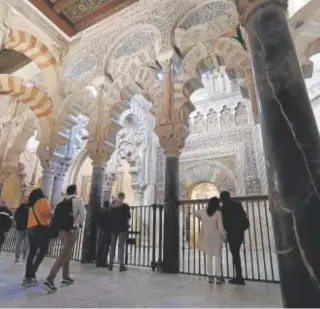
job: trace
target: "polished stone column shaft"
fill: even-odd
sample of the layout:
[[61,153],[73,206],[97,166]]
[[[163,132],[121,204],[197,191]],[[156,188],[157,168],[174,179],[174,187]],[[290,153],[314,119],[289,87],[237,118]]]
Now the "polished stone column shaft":
[[81,263],[92,263],[95,258],[95,251],[97,235],[96,215],[99,213],[102,204],[103,194],[103,187],[105,166],[104,162],[103,164],[97,163],[98,164],[93,164],[93,168],[91,185],[88,209],[86,216],[85,228],[83,242]]
[[179,202],[179,156],[169,156],[167,155],[165,160],[165,190],[164,213],[164,222],[163,255],[163,271],[166,273],[179,273],[179,210],[178,206]]
[[55,206],[62,200],[62,192],[65,176],[66,175],[59,175],[54,178],[54,180],[52,194],[51,199],[51,203],[54,207]]
[[[252,63],[260,109],[260,117],[261,121],[270,195],[271,208],[279,266],[283,303],[285,307],[320,307],[320,157],[320,145],[319,134],[298,60],[295,48],[290,33],[286,16],[285,1],[281,0],[252,1],[244,0],[237,0],[239,14],[246,17],[241,20],[247,29],[252,56]],[[244,11],[251,6],[255,7],[250,13]]]
[[53,188],[55,175],[55,171],[53,169],[49,168],[44,168],[42,174],[42,189],[44,194],[49,201],[51,201],[52,192]]

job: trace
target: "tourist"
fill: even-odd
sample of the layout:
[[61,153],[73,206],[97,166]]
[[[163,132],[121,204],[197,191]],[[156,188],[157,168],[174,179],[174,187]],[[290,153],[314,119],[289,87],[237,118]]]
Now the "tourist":
[[37,285],[36,274],[38,269],[44,258],[47,253],[50,239],[50,224],[52,215],[49,201],[45,197],[43,191],[39,188],[33,190],[30,194],[28,202],[29,206],[27,231],[29,243],[29,252],[27,258],[25,276],[23,280],[22,285],[26,287]]
[[108,267],[107,260],[111,241],[110,226],[110,205],[109,201],[105,201],[103,205],[103,208],[98,215],[97,222],[99,229],[99,234],[97,246],[96,262],[96,266],[99,267]]
[[220,208],[219,198],[214,197],[209,200],[207,208],[197,211],[194,215],[201,220],[202,223],[199,235],[199,239],[197,244],[197,248],[198,248],[206,254],[206,258],[207,266],[209,277],[209,284],[214,283],[213,266],[212,268],[213,261],[213,257],[215,257],[215,272],[217,281],[216,282],[217,284],[221,284],[225,282],[224,278],[222,276],[222,267],[221,262],[223,241],[225,241],[225,232],[223,227],[222,216]]
[[120,192],[117,199],[111,204],[110,222],[111,222],[110,226],[111,238],[111,244],[110,261],[109,270],[113,270],[113,265],[115,253],[116,245],[119,237],[119,253],[120,271],[126,271],[127,269],[124,263],[125,248],[129,226],[129,221],[131,218],[130,209],[128,204],[124,203],[125,195],[123,192]]
[[228,282],[232,284],[244,285],[245,283],[242,275],[242,271],[240,253],[240,249],[242,244],[244,240],[244,234],[245,230],[249,228],[249,221],[245,212],[240,202],[237,201],[230,198],[230,194],[227,190],[220,193],[220,197],[222,204],[222,209],[223,221],[224,227],[227,233],[227,239],[232,256],[235,273],[235,277]]
[[16,225],[16,233],[15,254],[15,263],[19,263],[21,252],[23,253],[23,260],[25,260],[28,252],[28,246],[29,246],[27,233],[28,219],[29,209],[28,200],[28,196],[24,194],[23,199],[21,205],[18,207],[14,214],[14,218]]
[[12,213],[8,208],[5,201],[1,200],[3,201],[0,201],[0,251],[1,253],[2,244],[3,246],[7,234],[9,231],[12,225],[13,217],[12,218]]
[[57,205],[52,222],[53,227],[59,231],[59,236],[61,240],[62,247],[59,255],[52,267],[44,283],[44,289],[49,293],[56,291],[57,289],[54,283],[55,278],[61,268],[62,268],[62,285],[69,285],[75,282],[70,276],[70,261],[75,242],[76,242],[78,229],[83,226],[85,219],[85,211],[83,201],[77,195],[77,189],[76,185],[71,185],[66,189],[67,196]]

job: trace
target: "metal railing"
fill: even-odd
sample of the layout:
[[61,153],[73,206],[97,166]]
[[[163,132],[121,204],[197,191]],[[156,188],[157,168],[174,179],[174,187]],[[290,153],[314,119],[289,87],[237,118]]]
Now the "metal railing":
[[[279,282],[279,276],[277,258],[275,253],[273,232],[270,212],[268,208],[269,204],[267,196],[253,196],[249,197],[239,197],[237,198],[242,204],[248,216],[250,223],[250,227],[245,233],[245,239],[244,244],[241,249],[241,256],[244,278],[250,280],[272,282]],[[130,207],[132,217],[126,250],[126,263],[129,265],[143,267],[150,267],[154,270],[161,270],[161,266],[163,255],[164,205],[153,205],[151,206],[136,206]],[[197,241],[201,225],[201,222],[193,216],[193,213],[207,206],[207,200],[193,200],[189,201],[181,201],[179,205],[180,221],[180,273],[198,275],[207,275],[205,254],[196,248]],[[224,244],[223,249],[222,263],[223,275],[228,278],[233,276],[233,270],[232,257],[227,244]],[[81,257],[83,234],[83,230],[80,228],[72,256],[73,260],[80,261]],[[2,250],[13,252],[15,241],[15,229],[14,227],[9,231],[4,244]],[[51,241],[48,252],[49,257],[57,257],[60,251],[61,245],[59,238]]]

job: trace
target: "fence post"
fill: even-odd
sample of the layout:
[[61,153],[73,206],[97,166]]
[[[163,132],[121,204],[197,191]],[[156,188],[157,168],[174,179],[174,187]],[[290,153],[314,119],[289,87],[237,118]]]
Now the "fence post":
[[152,222],[152,258],[151,265],[152,271],[155,271],[156,269],[156,225],[157,227],[156,222],[157,217],[156,214],[157,210],[157,206],[158,205],[154,204],[152,205],[151,206],[153,211]]

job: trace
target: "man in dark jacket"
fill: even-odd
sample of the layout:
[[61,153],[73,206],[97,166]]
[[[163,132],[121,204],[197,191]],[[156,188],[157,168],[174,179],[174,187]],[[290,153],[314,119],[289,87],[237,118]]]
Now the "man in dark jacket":
[[237,201],[230,198],[230,194],[227,190],[220,193],[220,198],[222,202],[222,207],[221,209],[223,217],[223,224],[225,229],[227,233],[227,241],[228,241],[233,260],[233,264],[235,269],[236,277],[228,281],[232,284],[244,285],[245,283],[242,275],[242,271],[240,253],[240,249],[242,244],[244,240],[244,231],[249,227],[249,223],[245,212],[240,202]]
[[121,192],[118,194],[118,198],[111,205],[110,223],[111,240],[111,244],[110,261],[109,270],[113,270],[113,265],[115,253],[116,244],[119,237],[119,253],[120,271],[126,271],[127,269],[124,264],[124,260],[125,248],[129,226],[129,221],[131,217],[129,205],[124,202],[125,194]]
[[27,255],[28,249],[28,239],[27,234],[28,216],[29,211],[28,200],[28,196],[24,196],[22,204],[17,209],[14,214],[14,218],[16,225],[16,233],[15,254],[15,263],[19,263],[20,255],[21,255],[21,251],[23,251],[23,260],[25,260]]
[[3,244],[5,240],[6,236],[12,225],[13,217],[12,218],[12,213],[8,208],[5,201],[0,201],[0,253]]
[[109,201],[105,201],[102,209],[98,215],[97,222],[99,228],[99,232],[97,244],[96,265],[96,267],[108,267],[107,260],[111,241],[110,224],[110,213],[111,213]]

